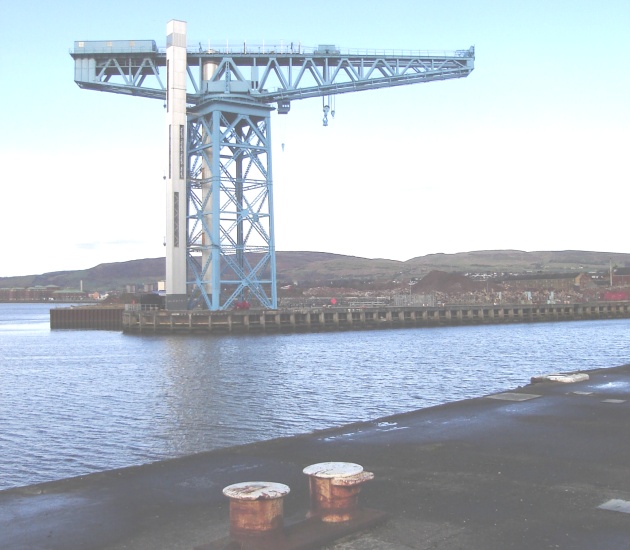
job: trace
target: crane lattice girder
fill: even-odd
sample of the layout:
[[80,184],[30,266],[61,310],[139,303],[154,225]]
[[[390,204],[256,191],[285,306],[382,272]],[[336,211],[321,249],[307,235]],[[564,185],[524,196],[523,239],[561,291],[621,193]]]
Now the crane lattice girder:
[[166,308],[171,310],[205,307],[216,310],[248,306],[250,300],[264,309],[277,309],[277,300],[270,123],[272,104],[277,103],[279,113],[287,113],[293,100],[418,83],[466,77],[474,68],[474,48],[450,52],[375,52],[341,51],[334,46],[325,45],[312,48],[276,46],[194,49],[186,48],[186,22],[173,20],[167,24],[167,49],[158,49],[154,40],[76,42],[71,53],[75,66],[74,81],[82,88],[159,99],[165,102],[168,131],[168,172],[166,176]]
[[[273,103],[365,90],[465,77],[474,69],[474,48],[450,52],[406,54],[344,54],[333,48],[322,50],[276,53],[272,46],[267,53],[256,53],[213,50],[199,52],[187,51],[187,71],[189,90],[186,101],[191,105],[198,105],[218,95],[233,94],[250,97],[258,102]],[[166,99],[166,88],[159,69],[166,66],[166,55],[153,45],[152,51],[142,52],[133,47],[117,48],[117,52],[108,52],[90,45],[104,43],[77,42],[72,56],[75,61],[75,82],[83,88],[161,99]],[[216,68],[208,81],[203,80],[204,67],[209,64]]]

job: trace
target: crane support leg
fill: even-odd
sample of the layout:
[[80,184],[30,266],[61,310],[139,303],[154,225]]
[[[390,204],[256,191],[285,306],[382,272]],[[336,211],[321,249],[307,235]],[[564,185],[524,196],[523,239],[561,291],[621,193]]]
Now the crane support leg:
[[174,20],[167,24],[167,83],[166,106],[169,158],[166,185],[166,308],[170,310],[187,310],[186,267],[186,201],[187,193],[186,189],[187,169],[186,164],[187,126],[186,105],[186,70],[187,66],[186,47],[186,23]]
[[252,306],[273,309],[277,308],[275,247],[274,242],[270,123],[271,106],[231,99],[214,99],[199,107],[188,110],[188,160],[189,170],[188,193],[188,238],[189,308],[203,308],[218,310]]

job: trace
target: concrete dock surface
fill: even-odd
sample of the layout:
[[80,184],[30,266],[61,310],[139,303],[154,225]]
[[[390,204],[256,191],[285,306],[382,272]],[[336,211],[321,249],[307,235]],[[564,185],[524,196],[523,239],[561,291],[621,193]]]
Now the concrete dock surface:
[[475,549],[630,549],[630,365],[586,372],[588,380],[563,382],[547,380],[496,394],[300,436],[264,442],[0,492],[0,548],[4,550],[175,549],[191,550],[229,535],[228,502],[221,489],[233,483],[260,480],[284,483],[292,489],[284,501],[284,518],[287,525],[304,519],[309,507],[308,481],[302,470],[310,464],[329,461],[358,463],[376,476],[361,488],[361,506],[388,512],[387,522],[328,544],[325,548],[338,550]]

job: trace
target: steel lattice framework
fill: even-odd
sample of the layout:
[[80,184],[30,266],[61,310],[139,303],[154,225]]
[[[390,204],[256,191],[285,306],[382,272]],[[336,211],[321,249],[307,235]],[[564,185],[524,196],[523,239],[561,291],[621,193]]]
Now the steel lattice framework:
[[[212,310],[231,308],[238,302],[254,300],[266,307],[274,308],[275,294],[275,266],[273,240],[272,195],[269,181],[270,168],[269,107],[226,101],[213,101],[200,114],[194,111],[189,114],[188,134],[189,174],[189,245],[188,266],[193,285],[190,294],[190,306],[209,304]],[[209,178],[204,167],[209,167]],[[220,287],[222,292],[211,292]],[[213,265],[221,268],[213,270]]]
[[[187,50],[187,74],[191,90],[187,94],[187,103],[196,105],[208,100],[210,95],[218,93],[244,94],[260,102],[270,104],[336,94],[466,77],[474,68],[475,47],[449,52],[360,52],[349,50],[343,53],[331,47],[306,48],[301,46],[294,51],[285,46],[278,47],[268,46],[259,53],[247,50],[239,52],[229,47],[212,46],[208,51]],[[166,55],[151,41],[151,51],[145,51],[138,41],[114,41],[110,42],[76,42],[72,56],[76,60],[75,81],[82,88],[165,100],[166,95],[166,82],[159,71],[166,66]],[[210,80],[203,80],[203,66],[208,63],[214,64],[217,68]],[[250,70],[249,78],[245,73],[246,68]]]
[[[186,23],[172,20],[167,27],[167,47],[161,50],[153,40],[129,41],[76,41],[71,55],[75,62],[75,81],[81,88],[165,100],[169,125],[169,166],[167,206],[167,308],[172,309],[203,307],[213,310],[227,309],[246,302],[270,309],[277,309],[275,252],[273,218],[270,112],[276,107],[281,114],[289,113],[291,101],[351,92],[466,77],[474,69],[474,48],[449,52],[343,51],[331,45],[312,47],[290,44],[260,46],[244,44],[188,48],[186,42]],[[185,194],[187,204],[182,208],[179,196]],[[185,238],[180,240],[179,232],[185,230]],[[328,108],[324,105],[324,124]],[[185,254],[180,243],[185,239]]]

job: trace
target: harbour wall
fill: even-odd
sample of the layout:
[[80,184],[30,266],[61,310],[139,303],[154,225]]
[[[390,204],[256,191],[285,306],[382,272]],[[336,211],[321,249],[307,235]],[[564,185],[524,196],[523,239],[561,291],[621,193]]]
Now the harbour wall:
[[306,332],[421,327],[586,320],[630,318],[630,302],[597,302],[593,303],[538,305],[450,305],[438,307],[317,308],[286,310],[242,310],[211,312],[205,311],[127,310],[121,307],[83,306],[68,308],[54,308],[50,310],[50,329],[114,330],[128,332],[196,332],[219,333],[294,332]]
[[208,333],[212,334],[233,333],[307,332],[422,327],[515,323],[544,322],[630,318],[630,302],[598,302],[596,303],[536,305],[509,305],[417,307],[343,308],[321,308],[286,310],[242,310],[211,312],[205,311],[166,311],[162,310],[122,312],[122,330],[126,332],[147,333]]
[[76,307],[68,307],[54,308],[50,310],[50,329],[56,329],[108,330],[122,331],[123,327],[123,307],[81,306]]

